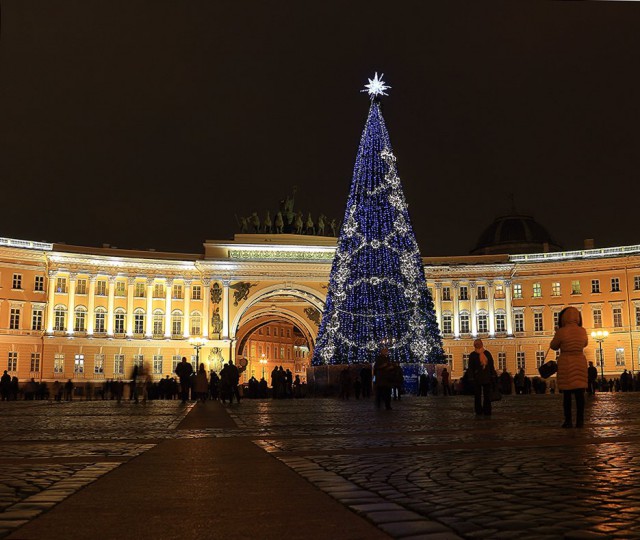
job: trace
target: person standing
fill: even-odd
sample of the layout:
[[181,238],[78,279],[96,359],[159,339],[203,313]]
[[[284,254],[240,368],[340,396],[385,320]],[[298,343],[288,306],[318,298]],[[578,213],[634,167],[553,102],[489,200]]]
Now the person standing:
[[597,368],[594,366],[592,361],[588,361],[589,366],[587,370],[588,386],[587,390],[589,395],[594,395],[596,390],[597,372]]
[[189,391],[191,375],[193,374],[193,369],[192,364],[188,362],[186,357],[182,357],[181,362],[177,364],[175,371],[180,380],[180,390],[182,402],[184,405],[187,401]]
[[444,367],[441,373],[442,384],[443,390],[443,395],[451,395],[450,379],[450,375],[446,367]]
[[372,378],[372,374],[371,365],[367,363],[362,368],[360,371],[360,379],[362,383],[362,397],[366,399],[371,398]]
[[9,399],[11,384],[11,376],[9,375],[7,370],[5,370],[1,378],[0,376],[0,393],[2,401],[8,401]]
[[375,380],[375,389],[376,407],[379,408],[384,401],[386,411],[391,409],[391,388],[393,383],[394,367],[389,358],[389,352],[386,347],[381,349],[375,361],[373,372]]
[[491,386],[497,382],[497,374],[494,365],[494,361],[490,352],[484,349],[482,340],[476,339],[474,342],[474,350],[469,357],[469,367],[468,369],[474,384],[474,408],[476,416],[491,416],[492,411],[490,398]]
[[551,350],[560,350],[557,376],[558,388],[563,392],[564,428],[572,428],[572,396],[575,396],[576,404],[576,427],[581,428],[584,424],[584,391],[588,384],[588,376],[587,361],[583,351],[589,342],[586,331],[582,326],[582,320],[580,312],[574,307],[566,307],[559,314],[559,326],[550,345]]
[[197,397],[199,401],[203,403],[206,401],[209,388],[209,383],[205,369],[204,363],[201,363],[198,372],[196,376],[195,385],[195,392]]

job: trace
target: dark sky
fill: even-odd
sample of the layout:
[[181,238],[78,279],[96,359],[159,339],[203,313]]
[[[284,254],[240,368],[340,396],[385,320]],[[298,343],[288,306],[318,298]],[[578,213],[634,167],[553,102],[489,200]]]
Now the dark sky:
[[517,210],[534,215],[568,249],[581,247],[583,238],[594,237],[597,247],[640,243],[636,208],[640,199],[640,8],[636,3],[516,2],[316,2],[112,0],[42,1],[2,0],[0,47],[0,176],[4,195],[0,215],[0,236],[91,245],[112,244],[118,247],[201,252],[204,239],[230,239],[237,230],[234,216],[272,209],[297,185],[296,208],[342,218],[357,147],[370,102],[359,90],[377,70],[392,87],[382,106],[422,255],[466,255],[493,217],[510,211],[509,193],[514,193]]

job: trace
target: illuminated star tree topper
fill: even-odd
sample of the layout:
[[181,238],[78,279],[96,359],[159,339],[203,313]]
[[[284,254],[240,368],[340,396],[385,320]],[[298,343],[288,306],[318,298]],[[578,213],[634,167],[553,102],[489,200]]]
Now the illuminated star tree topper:
[[376,71],[373,79],[368,79],[369,83],[365,85],[365,88],[360,92],[368,92],[372,99],[378,96],[385,95],[389,95],[384,91],[392,88],[389,86],[387,86],[383,80],[384,74],[381,74],[379,79]]

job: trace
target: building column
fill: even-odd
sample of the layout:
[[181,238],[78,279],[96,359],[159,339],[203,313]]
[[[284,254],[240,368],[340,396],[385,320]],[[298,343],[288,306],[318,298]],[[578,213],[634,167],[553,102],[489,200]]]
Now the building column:
[[476,297],[476,292],[477,290],[475,281],[469,281],[470,297],[470,307],[471,331],[472,337],[476,338],[478,334],[477,316]]
[[489,333],[490,337],[495,337],[495,313],[494,288],[494,283],[492,280],[488,280],[487,283],[488,305],[489,329]]
[[150,339],[153,335],[153,294],[154,278],[147,278],[146,284],[147,288],[146,317],[146,323],[145,336]]
[[222,320],[222,339],[228,339],[229,337],[230,299],[230,280],[222,280],[223,287],[222,304],[222,312],[221,316]]
[[505,300],[506,322],[507,336],[514,336],[513,327],[512,301],[512,290],[511,288],[512,284],[512,280],[504,280],[505,294]]
[[114,308],[115,288],[116,276],[109,276],[108,281],[108,295],[107,318],[107,335],[111,337],[114,335]]
[[210,289],[209,289],[211,281],[208,277],[202,280],[203,286],[203,315],[202,338],[207,339],[209,335],[209,329],[210,323],[209,316],[209,308],[211,300],[210,295]]
[[186,339],[190,337],[190,307],[191,285],[191,280],[184,280],[184,307],[183,330],[183,337]]
[[67,334],[71,335],[74,333],[75,301],[75,290],[77,274],[73,273],[74,274],[69,274],[69,281],[68,300],[67,307],[68,311],[67,318]]
[[172,334],[171,316],[172,304],[172,297],[173,279],[166,279],[165,302],[165,330],[164,332],[165,338],[171,338]]
[[56,284],[55,282],[57,274],[55,271],[48,271],[48,301],[47,310],[46,331],[49,335],[53,334],[54,320],[54,310],[55,294]]
[[459,283],[456,281],[452,282],[453,296],[453,317],[454,329],[453,327],[454,334],[454,338],[458,339],[460,336],[459,306]]
[[436,317],[439,329],[442,334],[442,291],[442,283],[436,282],[434,287],[435,295],[435,301]]
[[134,315],[133,313],[134,297],[135,277],[128,277],[127,282],[127,304],[126,333],[127,337],[133,337],[133,329]]
[[92,335],[94,333],[95,313],[94,315],[95,305],[95,287],[97,276],[93,275],[89,277],[88,310],[87,333],[88,335]]

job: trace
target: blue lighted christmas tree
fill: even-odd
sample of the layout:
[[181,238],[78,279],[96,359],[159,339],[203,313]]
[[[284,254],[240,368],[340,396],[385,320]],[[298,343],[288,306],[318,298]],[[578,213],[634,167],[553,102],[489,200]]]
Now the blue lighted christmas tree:
[[344,219],[330,276],[326,303],[313,358],[313,365],[372,362],[382,346],[386,346],[394,360],[407,363],[441,363],[445,358],[431,296],[427,288],[418,246],[411,225],[407,207],[386,127],[381,112],[379,99],[389,87],[376,74],[366,87],[371,97],[371,106],[358,151]]

